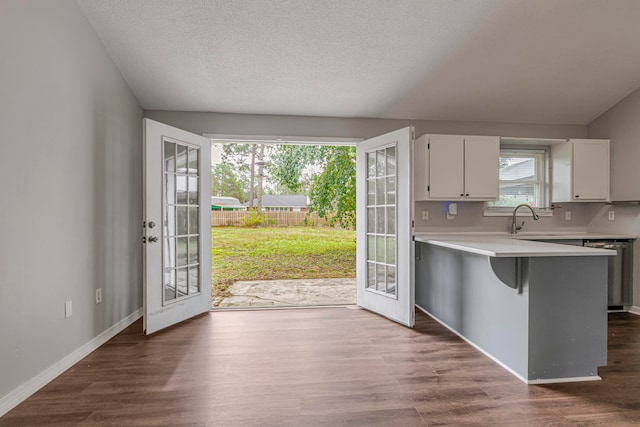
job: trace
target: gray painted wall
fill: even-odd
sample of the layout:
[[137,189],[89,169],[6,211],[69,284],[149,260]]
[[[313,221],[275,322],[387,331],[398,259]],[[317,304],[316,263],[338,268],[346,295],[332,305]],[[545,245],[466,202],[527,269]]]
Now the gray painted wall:
[[[609,138],[611,154],[611,195],[613,200],[640,200],[640,90],[639,88],[588,125],[588,138]],[[629,205],[615,205],[609,206],[597,205],[592,207],[592,220],[588,226],[590,230],[640,235],[640,207]],[[637,241],[634,250],[634,306],[640,307],[640,245]],[[615,220],[610,222],[607,218],[609,209],[615,211]]]
[[547,138],[555,138],[586,137],[586,126],[578,125],[558,125],[476,122],[374,119],[291,116],[253,115],[164,111],[145,111],[146,117],[199,134],[210,133],[219,134],[294,136],[318,137],[368,138],[408,126],[415,126],[416,136],[428,133],[473,135],[488,135],[516,137]]
[[[74,0],[2,0],[0,7],[0,132],[2,151],[0,159],[0,343],[0,398],[74,351],[142,306],[142,248],[140,240],[140,223],[142,216],[142,110]],[[64,319],[64,303],[73,299],[73,317]],[[103,303],[95,306],[94,295],[97,287],[103,288]]]

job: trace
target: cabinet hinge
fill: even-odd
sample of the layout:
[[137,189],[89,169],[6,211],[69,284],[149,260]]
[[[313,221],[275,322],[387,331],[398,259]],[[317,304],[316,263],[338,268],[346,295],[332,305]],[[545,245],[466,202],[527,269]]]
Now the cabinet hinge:
[[430,186],[429,187],[428,185],[427,190],[430,191]]
[[428,151],[430,148],[430,143],[428,143],[428,147],[427,145]]
[[412,226],[411,224],[412,228],[415,228],[415,222],[416,221],[412,220]]

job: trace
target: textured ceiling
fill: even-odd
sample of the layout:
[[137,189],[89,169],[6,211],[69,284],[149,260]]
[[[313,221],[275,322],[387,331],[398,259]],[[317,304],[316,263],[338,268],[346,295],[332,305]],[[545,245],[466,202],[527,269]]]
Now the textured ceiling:
[[144,109],[321,116],[586,124],[640,86],[640,0],[197,0],[77,0]]

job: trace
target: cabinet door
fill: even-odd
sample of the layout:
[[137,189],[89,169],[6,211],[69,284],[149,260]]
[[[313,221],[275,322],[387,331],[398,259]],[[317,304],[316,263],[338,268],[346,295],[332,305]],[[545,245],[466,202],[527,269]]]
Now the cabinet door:
[[464,194],[464,137],[451,135],[431,135],[429,138],[429,195],[430,199],[445,199],[449,200],[462,198]]
[[465,198],[477,200],[497,200],[499,196],[499,137],[483,136],[471,136],[465,138],[465,172],[464,176]]
[[575,201],[586,200],[601,200],[605,201],[609,199],[609,140],[571,140],[573,152],[573,197]]

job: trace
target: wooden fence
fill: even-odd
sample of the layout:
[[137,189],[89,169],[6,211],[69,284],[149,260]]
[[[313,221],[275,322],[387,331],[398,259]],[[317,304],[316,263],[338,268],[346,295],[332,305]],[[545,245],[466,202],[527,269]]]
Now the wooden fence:
[[[260,226],[293,226],[308,225],[312,226],[317,225],[326,226],[327,222],[325,219],[318,217],[316,213],[302,212],[265,212],[263,215],[267,218]],[[211,211],[211,223],[212,227],[223,226],[245,226],[250,220],[249,218],[252,214],[254,217],[258,214],[245,211]]]

